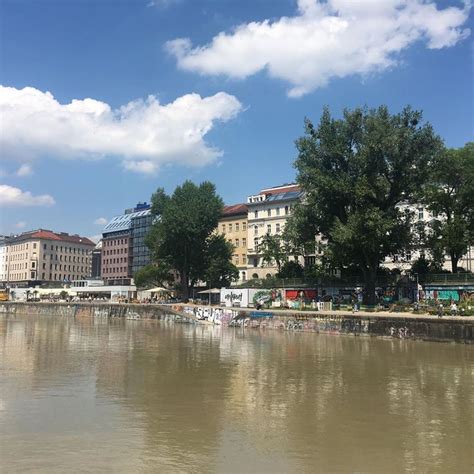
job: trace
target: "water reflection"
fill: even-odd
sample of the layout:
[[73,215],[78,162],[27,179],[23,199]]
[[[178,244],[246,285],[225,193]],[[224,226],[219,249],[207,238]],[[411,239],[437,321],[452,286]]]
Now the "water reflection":
[[152,321],[97,320],[39,317],[0,318],[0,470],[58,472],[77,470],[128,472],[176,471],[217,472],[413,471],[464,472],[473,468],[474,351],[472,346],[356,337],[257,331],[203,326],[196,327]]

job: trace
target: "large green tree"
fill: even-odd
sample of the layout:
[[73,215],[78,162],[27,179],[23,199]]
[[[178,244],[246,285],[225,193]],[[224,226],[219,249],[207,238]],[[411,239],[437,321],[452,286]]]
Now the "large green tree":
[[455,149],[449,149],[444,153],[436,158],[431,165],[428,184],[425,188],[425,202],[428,208],[435,216],[431,223],[431,232],[428,236],[429,247],[435,252],[448,255],[451,261],[452,273],[456,273],[458,269],[458,262],[472,244],[474,231],[474,142],[469,142],[463,148]]
[[[146,239],[147,244],[152,253],[152,257],[155,262],[163,261],[178,273],[184,301],[189,298],[190,290],[198,280],[205,280],[207,271],[212,260],[209,252],[214,240],[212,236],[222,212],[223,208],[223,201],[216,193],[215,186],[209,182],[203,182],[198,186],[187,180],[183,185],[177,187],[171,196],[167,195],[163,189],[159,188],[152,196],[152,213],[157,217],[156,221]],[[220,255],[213,253],[213,257],[219,259]]]
[[210,288],[220,288],[228,286],[239,278],[239,272],[237,268],[232,262],[232,258],[234,250],[234,246],[221,234],[214,234],[209,237],[205,258],[205,271],[203,279]]
[[361,271],[365,281],[365,302],[371,304],[375,303],[375,286],[380,263],[388,256],[400,253],[411,244],[411,214],[402,205],[415,202],[426,180],[426,169],[442,150],[442,142],[430,125],[422,122],[422,113],[407,107],[400,113],[391,116],[386,106],[375,109],[358,108],[354,110],[345,110],[342,119],[334,119],[326,107],[316,128],[308,119],[305,124],[305,135],[295,142],[299,153],[295,165],[298,172],[297,179],[306,194],[295,218],[303,235],[309,240],[319,233],[327,242],[325,251],[335,263],[341,266],[354,265]]

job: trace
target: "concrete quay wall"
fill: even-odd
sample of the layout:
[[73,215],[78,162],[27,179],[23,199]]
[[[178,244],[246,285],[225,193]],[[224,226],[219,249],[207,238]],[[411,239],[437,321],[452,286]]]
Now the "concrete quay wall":
[[[439,318],[431,316],[366,313],[345,314],[336,312],[259,311],[235,308],[203,307],[182,304],[170,305],[158,305],[91,303],[35,303],[1,302],[0,307],[0,315],[42,315],[87,318],[158,319],[160,320],[194,324],[200,323],[252,329],[266,329],[364,336],[381,336],[391,338],[470,343],[474,343],[474,318],[447,317]],[[210,321],[199,321],[198,317],[205,314]]]

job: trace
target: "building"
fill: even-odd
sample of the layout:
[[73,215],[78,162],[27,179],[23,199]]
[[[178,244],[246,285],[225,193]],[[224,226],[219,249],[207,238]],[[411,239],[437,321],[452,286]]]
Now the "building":
[[[397,269],[403,272],[410,270],[415,261],[422,255],[423,250],[414,248],[413,250],[407,251],[401,254],[392,256],[386,256],[383,266],[391,270]],[[422,205],[408,205],[404,204],[399,207],[401,211],[409,211],[413,216],[415,227],[425,230],[429,227],[432,221],[436,219],[432,212]],[[470,272],[474,271],[474,247],[471,246],[466,254],[458,261],[458,267]],[[445,254],[443,265],[443,270],[452,271],[450,256]],[[425,256],[429,258],[430,255]]]
[[283,230],[295,204],[300,200],[303,194],[298,185],[294,184],[285,184],[285,185],[264,189],[257,195],[249,196],[247,200],[248,214],[247,237],[247,278],[264,278],[275,275],[278,270],[275,264],[263,264],[262,258],[258,250],[258,246],[262,237],[267,234],[272,235],[279,235]]
[[102,241],[99,241],[92,252],[92,266],[91,277],[95,279],[99,278],[101,277],[101,273],[102,251]]
[[[148,250],[144,244],[144,238],[146,234],[150,229],[152,224],[152,218],[150,206],[146,203],[138,203],[135,208],[125,210],[123,214],[115,217],[107,224],[102,233],[102,245],[101,278],[108,284],[130,285],[134,273],[144,266],[150,263],[150,255]],[[137,258],[134,264],[134,257]]]
[[[138,205],[136,209],[148,210],[145,212],[137,212],[131,219],[131,237],[132,253],[131,251],[132,259],[132,276],[139,270],[151,262],[151,254],[149,249],[145,243],[145,237],[151,228],[154,217],[148,207],[145,202],[145,204]],[[145,209],[143,209],[143,206],[147,206]]]
[[91,274],[92,252],[96,244],[87,238],[62,232],[59,233],[43,229],[33,230],[19,235],[6,238],[6,281],[9,286],[31,286],[51,282],[68,282],[72,280],[88,278]]
[[0,236],[0,285],[3,285],[7,280],[7,238],[4,236]]
[[239,279],[237,283],[244,283],[247,279],[247,214],[248,212],[246,204],[237,204],[235,205],[225,206],[220,220],[218,224],[218,232],[225,236],[228,241],[234,246],[234,252],[232,261],[239,271]]

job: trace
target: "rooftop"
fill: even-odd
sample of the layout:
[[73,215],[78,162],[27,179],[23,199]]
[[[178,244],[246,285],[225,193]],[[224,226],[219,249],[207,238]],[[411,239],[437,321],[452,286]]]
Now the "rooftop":
[[42,229],[37,230],[29,231],[13,237],[8,238],[8,243],[20,242],[32,239],[38,239],[60,241],[72,243],[88,245],[95,246],[96,244],[86,237],[82,237],[77,234],[71,235],[67,233],[63,232],[54,232],[50,230]]
[[105,226],[102,232],[103,234],[127,230],[131,229],[131,222],[133,218],[138,217],[145,216],[151,214],[151,210],[149,209],[128,213],[113,217],[109,223]]
[[234,205],[230,205],[226,206],[225,205],[222,213],[222,217],[228,217],[236,215],[246,215],[248,211],[248,209],[246,204],[236,204]]

